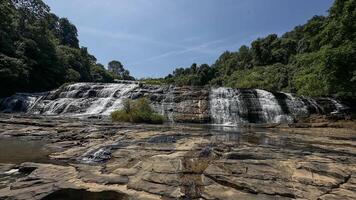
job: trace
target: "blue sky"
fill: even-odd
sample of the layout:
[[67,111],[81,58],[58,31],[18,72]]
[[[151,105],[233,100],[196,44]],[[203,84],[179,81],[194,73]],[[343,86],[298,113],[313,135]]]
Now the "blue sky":
[[244,44],[249,45],[252,40],[273,33],[281,34],[292,29],[296,25],[303,24],[314,15],[326,15],[329,8],[334,0],[44,0],[51,8],[54,13],[61,17],[66,17],[77,26],[81,45],[88,47],[91,54],[95,55],[99,62],[106,66],[108,62],[115,59],[121,61],[134,77],[161,77],[170,73],[177,67],[188,67],[193,63],[203,63],[212,64],[224,50],[234,51]]

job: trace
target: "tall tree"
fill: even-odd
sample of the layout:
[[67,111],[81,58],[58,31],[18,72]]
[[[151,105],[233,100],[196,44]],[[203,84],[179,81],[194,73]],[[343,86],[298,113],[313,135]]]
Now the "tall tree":
[[116,78],[124,80],[134,80],[134,79],[131,75],[130,77],[130,72],[126,69],[124,67],[119,61],[114,60],[108,63],[108,71],[112,73]]
[[67,18],[62,18],[58,20],[59,24],[59,28],[58,33],[60,41],[60,44],[69,46],[75,48],[79,48],[79,41],[77,37],[78,37],[77,28],[72,24],[70,22]]
[[[0,85],[7,86],[0,90],[0,97],[11,95],[15,92],[35,92],[47,90],[55,88],[66,82],[81,81],[89,81],[112,82],[112,77],[108,72],[97,66],[96,60],[94,56],[90,55],[85,47],[79,49],[79,44],[76,27],[65,18],[59,18],[55,14],[51,13],[49,7],[40,0],[1,0],[0,5]],[[99,74],[102,78],[97,78]]]

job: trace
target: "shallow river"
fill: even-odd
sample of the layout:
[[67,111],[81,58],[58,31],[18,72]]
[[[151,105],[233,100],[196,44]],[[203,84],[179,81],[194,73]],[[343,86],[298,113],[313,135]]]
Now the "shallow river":
[[48,142],[40,140],[30,140],[15,138],[0,138],[0,163],[19,164],[25,162],[29,162],[48,163],[50,160],[48,156],[51,152],[51,151],[46,145]]

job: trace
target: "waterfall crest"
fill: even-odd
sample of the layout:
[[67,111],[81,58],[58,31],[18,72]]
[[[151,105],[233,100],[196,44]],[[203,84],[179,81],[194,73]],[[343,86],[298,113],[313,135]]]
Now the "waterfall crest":
[[216,124],[233,125],[247,123],[290,123],[300,117],[306,117],[312,114],[336,114],[344,111],[348,108],[337,100],[330,98],[317,98],[297,97],[292,94],[277,92],[270,92],[258,89],[236,89],[220,87],[221,88],[205,88],[143,85],[134,82],[132,83],[117,83],[113,84],[97,83],[77,83],[63,86],[56,90],[44,93],[30,94],[20,93],[7,98],[2,99],[0,103],[0,110],[3,112],[23,112],[31,114],[78,116],[91,116],[95,115],[108,116],[112,112],[122,107],[122,103],[124,99],[136,99],[142,97],[148,97],[152,106],[155,111],[165,116],[169,121],[174,122],[211,123]]
[[210,98],[210,115],[213,123],[218,124],[233,125],[243,123],[291,123],[296,119],[302,117],[306,117],[312,114],[324,114],[342,112],[342,110],[347,109],[347,107],[334,99],[328,98],[322,98],[318,99],[319,103],[314,99],[302,97],[297,97],[288,93],[272,93],[264,90],[256,89],[242,89],[220,88],[211,89]]

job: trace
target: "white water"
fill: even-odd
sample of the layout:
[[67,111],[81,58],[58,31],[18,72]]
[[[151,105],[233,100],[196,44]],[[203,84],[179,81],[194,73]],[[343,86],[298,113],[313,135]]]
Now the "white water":
[[38,110],[42,110],[42,114],[50,115],[61,114],[67,114],[76,116],[83,115],[109,115],[113,111],[119,109],[122,105],[122,100],[129,97],[129,93],[139,86],[136,84],[107,84],[103,85],[83,83],[79,83],[71,85],[64,88],[63,91],[54,91],[50,93],[53,95],[57,92],[59,92],[58,98],[51,100],[43,101],[44,104],[36,106],[29,111],[35,114]]
[[[286,103],[289,109],[291,115],[295,116],[293,117],[302,116],[307,116],[309,113],[308,108],[302,100],[302,99],[299,98],[289,93],[282,93],[285,94],[288,98],[286,99]],[[315,102],[313,102],[313,105],[315,109],[317,109],[315,106]]]
[[[313,112],[319,112],[321,109],[317,102],[313,99],[309,98],[300,98],[287,93],[279,93],[280,95],[278,100],[273,93],[267,91],[258,89],[252,90],[243,90],[227,88],[216,88],[211,90],[210,97],[210,115],[213,123],[215,124],[234,125],[248,122],[261,123],[288,123],[292,122],[297,118],[303,116],[307,116],[312,113],[309,111],[312,107]],[[345,107],[337,101],[333,99],[326,99],[336,106],[336,111],[344,109]],[[283,103],[284,109],[282,109],[281,102]]]
[[[129,83],[105,84],[90,83],[75,83],[47,93],[37,94],[17,94],[11,97],[4,99],[1,103],[1,110],[7,112],[25,112],[33,114],[56,115],[83,116],[102,115],[107,116],[112,112],[122,107],[122,103],[124,99],[133,99],[145,96],[149,97],[155,111],[165,116],[170,122],[179,121],[183,115],[195,115],[197,118],[204,117],[204,113],[210,115],[211,123],[235,126],[236,124],[251,123],[270,123],[291,122],[295,119],[301,116],[307,116],[313,113],[336,113],[345,109],[345,106],[333,99],[329,98],[321,98],[316,101],[315,99],[303,97],[296,97],[291,94],[285,93],[272,93],[264,90],[254,89],[245,90],[226,88],[218,88],[212,89],[209,93],[209,102],[204,101],[204,96],[195,96],[194,93],[189,93],[190,89],[176,88],[172,86],[168,87],[153,86],[141,87],[137,84]],[[187,94],[181,91],[188,90]]]
[[246,121],[241,117],[242,113],[246,113],[247,109],[242,100],[241,102],[241,94],[239,90],[235,90],[227,88],[217,88],[211,90],[210,97],[210,114],[214,124],[219,124],[230,125],[234,124],[245,123]]
[[348,108],[347,107],[343,105],[334,99],[329,98],[329,100],[333,103],[336,108],[336,110],[332,113],[339,113],[344,110]]
[[289,116],[284,114],[281,107],[273,94],[269,92],[264,90],[256,89],[257,97],[260,103],[260,105],[262,109],[262,113],[261,118],[262,118],[264,122],[274,123],[287,122],[292,121],[292,118]]
[[94,163],[101,162],[107,160],[111,158],[111,148],[109,147],[102,147],[95,151],[86,152],[82,158],[80,158],[81,161],[85,163]]

